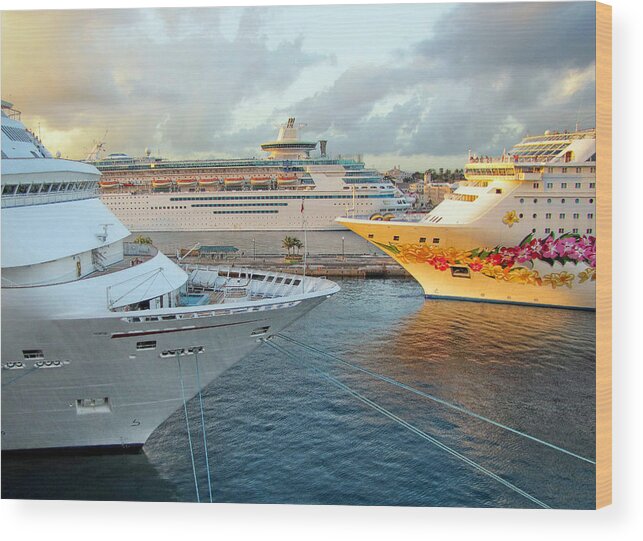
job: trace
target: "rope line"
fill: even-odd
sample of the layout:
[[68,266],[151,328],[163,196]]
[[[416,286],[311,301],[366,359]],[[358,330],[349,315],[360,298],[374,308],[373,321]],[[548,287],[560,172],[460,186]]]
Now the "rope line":
[[213,502],[211,478],[210,466],[209,465],[208,449],[205,420],[200,379],[200,374],[198,358],[198,354],[195,350],[196,376],[201,419],[203,443],[205,454],[205,460],[207,476],[209,497],[210,504]]
[[364,373],[368,374],[372,377],[396,386],[462,413],[517,435],[538,443],[565,454],[594,465],[596,464],[595,460],[588,458],[546,441],[488,418],[474,412],[460,405],[454,404],[435,396],[400,382],[392,378],[379,374],[367,369],[351,363],[339,357],[314,347],[298,341],[288,336],[279,333],[274,335],[304,348],[335,360],[347,366]]
[[195,460],[190,427],[184,383],[179,355],[177,352],[176,356],[178,367],[182,398],[188,436],[189,447],[196,495],[197,502],[200,503],[200,497],[196,469]]
[[[470,459],[404,420],[378,404],[364,396],[335,378],[308,363],[303,362],[310,368],[329,382],[397,423],[417,435],[467,464],[542,508],[551,509],[551,507],[535,497],[474,461]],[[266,342],[269,346],[295,360],[302,362],[296,356],[282,347],[270,342]]]
[[2,383],[2,388],[6,387],[12,384],[26,376],[32,373],[38,369],[35,366],[30,369],[9,381]]

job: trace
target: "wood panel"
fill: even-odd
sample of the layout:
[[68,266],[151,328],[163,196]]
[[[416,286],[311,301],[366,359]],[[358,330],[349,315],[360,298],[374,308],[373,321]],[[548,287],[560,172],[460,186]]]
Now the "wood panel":
[[606,4],[596,3],[596,114],[597,146],[597,297],[596,326],[596,508],[611,504],[612,498],[612,319],[612,298],[611,294],[612,268],[611,226],[612,220],[612,36],[612,8]]

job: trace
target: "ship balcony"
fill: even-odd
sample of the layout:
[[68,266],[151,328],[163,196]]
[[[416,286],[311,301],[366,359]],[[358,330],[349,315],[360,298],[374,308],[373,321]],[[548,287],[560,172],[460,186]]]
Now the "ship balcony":
[[543,177],[543,172],[525,172],[518,170],[516,173],[516,179],[523,181],[541,181]]

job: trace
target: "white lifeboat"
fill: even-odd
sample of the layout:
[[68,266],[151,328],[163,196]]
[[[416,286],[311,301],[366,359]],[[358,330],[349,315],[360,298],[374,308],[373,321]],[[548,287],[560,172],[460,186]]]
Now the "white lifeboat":
[[295,175],[280,175],[277,177],[277,181],[278,185],[292,185],[296,183],[297,183],[298,177]]
[[217,178],[202,178],[198,180],[198,184],[201,186],[211,186],[219,183],[219,179]]
[[179,187],[191,187],[196,186],[197,182],[195,179],[178,179],[176,182]]
[[167,188],[171,187],[172,183],[172,181],[171,180],[159,179],[156,179],[152,180],[151,184],[153,188]]
[[269,176],[255,176],[251,177],[251,185],[254,186],[268,186],[271,184],[272,178]]
[[120,181],[116,180],[100,180],[99,183],[100,188],[105,189],[117,188],[121,185]]
[[245,177],[240,176],[242,177],[228,177],[224,179],[224,183],[226,187],[239,187],[243,185],[245,181]]

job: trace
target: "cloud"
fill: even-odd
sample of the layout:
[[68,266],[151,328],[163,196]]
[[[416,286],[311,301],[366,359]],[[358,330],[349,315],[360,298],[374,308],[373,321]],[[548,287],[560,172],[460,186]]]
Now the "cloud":
[[[382,30],[362,31],[353,49],[337,45],[338,20],[348,31],[360,22],[359,14],[375,7],[309,7],[288,11],[287,25],[281,16],[288,8],[110,10],[91,11],[5,12],[2,19],[3,94],[26,112],[25,119],[41,123],[46,142],[47,129],[63,142],[62,134],[69,133],[66,149],[86,149],[109,128],[108,148],[138,154],[149,144],[167,157],[260,155],[258,144],[275,136],[275,125],[292,115],[308,124],[307,139],[327,138],[332,153],[403,157],[402,164],[416,159],[417,168],[435,166],[436,162],[421,164],[419,157],[450,160],[471,150],[490,155],[516,143],[525,134],[592,124],[595,116],[595,32],[594,5],[590,2],[541,3],[456,4],[448,10],[431,5],[404,6],[404,13],[440,13],[422,32],[384,36],[391,46],[384,50]],[[310,45],[307,34],[297,32],[297,17],[316,17],[314,46]],[[383,13],[400,14],[395,6],[377,6]],[[436,164],[459,168],[461,163]]]
[[592,3],[575,2],[571,3],[460,4],[435,24],[431,37],[395,53],[393,59],[377,65],[356,66],[348,70],[330,87],[297,103],[293,108],[299,116],[304,116],[323,132],[333,128],[348,152],[395,153],[400,156],[425,155],[453,155],[469,148],[486,153],[492,153],[516,143],[526,132],[537,133],[549,129],[573,128],[576,120],[583,117],[586,126],[593,121],[595,105],[594,91],[595,33],[594,7]]
[[3,59],[2,74],[4,95],[20,97],[19,107],[51,130],[58,132],[84,126],[88,133],[98,134],[109,128],[111,141],[125,148],[141,148],[152,139],[158,145],[176,155],[212,150],[215,133],[231,129],[232,112],[245,101],[261,99],[264,95],[282,92],[294,82],[304,68],[327,61],[323,54],[304,52],[301,36],[285,37],[269,47],[262,8],[243,10],[235,37],[227,39],[221,31],[218,9],[109,10],[60,12],[11,12],[3,14]]

